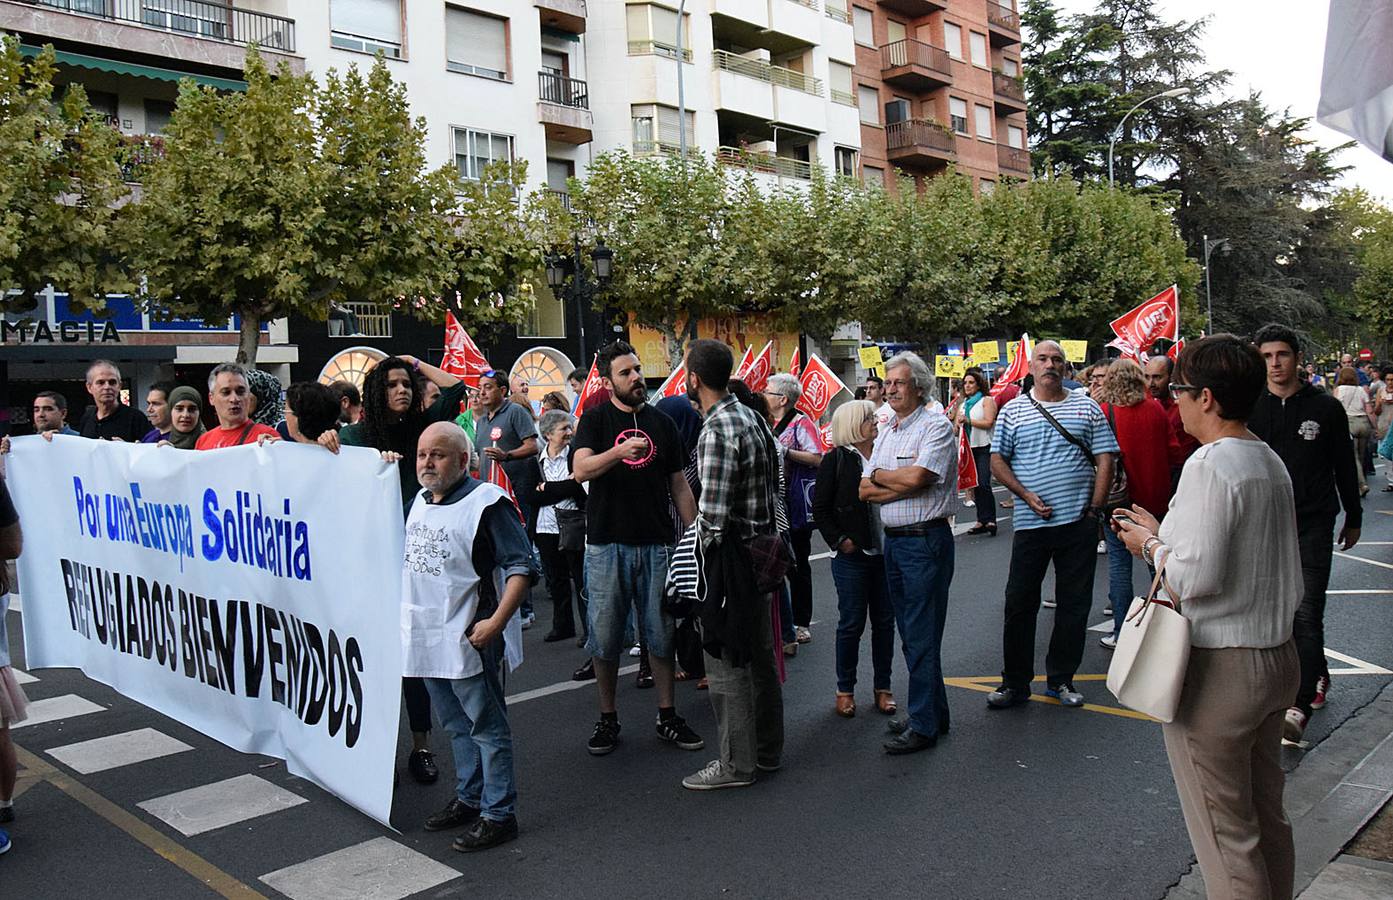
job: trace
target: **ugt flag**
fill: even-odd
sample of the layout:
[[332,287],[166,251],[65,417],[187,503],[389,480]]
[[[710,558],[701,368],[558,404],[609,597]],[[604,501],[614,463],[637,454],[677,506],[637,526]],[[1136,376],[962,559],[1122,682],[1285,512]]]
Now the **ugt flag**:
[[1178,288],[1173,285],[1109,323],[1117,338],[1108,345],[1118,347],[1127,356],[1138,358],[1152,346],[1158,339],[1177,340],[1179,333],[1179,319]]

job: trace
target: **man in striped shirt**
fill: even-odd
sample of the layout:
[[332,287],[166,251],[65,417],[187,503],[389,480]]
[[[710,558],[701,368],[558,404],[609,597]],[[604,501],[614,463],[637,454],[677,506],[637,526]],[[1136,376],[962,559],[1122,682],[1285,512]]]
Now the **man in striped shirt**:
[[1046,662],[1047,694],[1066,706],[1082,706],[1084,699],[1071,683],[1083,656],[1094,582],[1097,534],[1119,447],[1100,405],[1079,391],[1071,391],[1062,386],[1066,363],[1059,343],[1041,340],[1034,348],[1030,365],[1035,387],[1002,409],[992,435],[992,475],[1024,502],[1015,504],[1013,547],[1005,594],[1004,661],[1002,684],[987,697],[990,709],[1010,708],[1030,700],[1037,616],[1041,603],[1041,584],[1051,561],[1055,565],[1057,609]]

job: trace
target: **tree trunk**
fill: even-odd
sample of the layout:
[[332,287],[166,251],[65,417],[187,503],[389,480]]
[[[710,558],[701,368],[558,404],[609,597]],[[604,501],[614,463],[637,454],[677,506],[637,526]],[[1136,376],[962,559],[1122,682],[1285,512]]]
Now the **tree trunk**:
[[258,314],[243,312],[241,319],[238,348],[235,360],[237,364],[249,367],[255,367],[259,343],[260,327],[260,319]]
[[681,338],[673,322],[656,323],[656,329],[666,340],[666,344],[668,349],[670,370],[674,370],[683,362],[685,343],[685,330]]

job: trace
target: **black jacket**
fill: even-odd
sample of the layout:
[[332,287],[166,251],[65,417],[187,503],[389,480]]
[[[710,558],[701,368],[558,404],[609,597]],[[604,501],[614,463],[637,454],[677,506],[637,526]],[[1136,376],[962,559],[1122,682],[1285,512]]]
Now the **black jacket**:
[[[538,483],[542,489],[534,492],[533,505],[537,507],[552,505],[566,499],[575,500],[580,511],[585,509],[587,496],[583,486],[573,478],[557,481],[546,481],[542,466],[546,451],[544,446],[537,457]],[[572,473],[574,448],[566,455],[566,466],[568,473]]]
[[1266,390],[1260,397],[1247,426],[1282,458],[1292,481],[1298,521],[1304,525],[1313,520],[1334,519],[1342,505],[1346,513],[1345,527],[1358,528],[1362,527],[1362,511],[1347,415],[1340,402],[1323,390],[1307,385],[1285,401]]
[[745,541],[724,538],[714,542],[700,555],[706,591],[699,604],[697,612],[704,649],[714,657],[724,660],[729,666],[746,667],[759,650],[759,616],[768,614],[769,597],[758,592],[751,554]]
[[873,522],[869,504],[859,499],[859,487],[862,476],[862,456],[852,447],[839,447],[823,457],[815,482],[812,506],[815,523],[827,544],[835,553],[842,538],[850,538],[860,550],[874,545],[872,532]]

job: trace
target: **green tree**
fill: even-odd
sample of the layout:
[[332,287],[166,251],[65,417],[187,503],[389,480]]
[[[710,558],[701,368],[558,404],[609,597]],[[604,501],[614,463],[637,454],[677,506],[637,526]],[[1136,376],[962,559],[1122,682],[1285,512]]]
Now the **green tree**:
[[404,298],[435,297],[442,282],[438,251],[447,239],[445,214],[453,207],[453,179],[442,170],[427,173],[424,155],[424,121],[410,119],[404,90],[380,59],[365,78],[355,67],[342,77],[331,70],[319,88],[311,76],[294,76],[284,66],[273,76],[254,49],[246,59],[246,93],[220,93],[184,81],[167,134],[164,157],[148,166],[143,197],[130,220],[130,245],[139,271],[147,280],[147,303],[159,311],[216,320],[241,316],[238,362],[255,363],[260,323],[294,313],[323,321],[333,301],[354,300],[386,304]]
[[53,48],[47,46],[30,63],[24,60],[16,38],[0,37],[0,307],[18,312],[29,311],[49,284],[67,292],[76,307],[102,308],[107,294],[131,289],[113,238],[116,220],[122,215],[117,203],[127,192],[120,171],[121,142],[119,134],[90,110],[83,88],[75,84],[55,103]]

